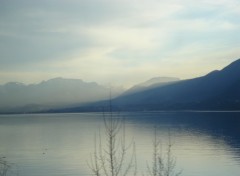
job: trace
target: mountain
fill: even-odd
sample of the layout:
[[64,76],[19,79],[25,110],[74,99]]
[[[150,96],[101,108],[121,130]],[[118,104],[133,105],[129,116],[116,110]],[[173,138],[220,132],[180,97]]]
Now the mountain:
[[[111,100],[113,110],[123,110],[128,111],[141,110],[240,110],[240,58],[221,70],[216,70],[211,72],[204,76],[192,79],[184,80],[180,80],[176,78],[155,78],[137,85],[119,96]],[[12,82],[4,85],[0,85],[0,112],[4,113],[9,112],[68,112],[91,111],[102,111],[105,107],[109,105],[109,93],[109,89],[94,82],[85,82],[79,79],[70,79],[56,78],[36,84],[27,85],[20,83]]]
[[9,112],[13,111],[17,112],[26,111],[37,111],[50,108],[56,107],[60,107],[69,105],[86,103],[96,101],[102,100],[108,98],[109,94],[109,89],[94,82],[85,82],[79,79],[73,79],[55,78],[47,81],[43,81],[38,84],[34,84],[26,85],[21,83],[13,82],[8,83],[4,85],[0,85],[0,113],[5,111]]
[[156,87],[158,87],[171,84],[181,80],[179,78],[171,77],[154,77],[156,78],[151,78],[151,79],[139,84],[135,85],[126,91],[124,92],[122,96],[123,96],[139,92]]
[[169,85],[155,87],[135,93],[125,95],[118,97],[112,101],[113,105],[117,107],[121,108],[125,110],[165,110],[169,109],[174,110],[192,109],[217,110],[231,110],[236,109],[240,110],[240,58],[220,71],[216,70],[204,76],[192,79],[180,81]]
[[144,87],[148,87],[150,86],[159,84],[164,83],[179,81],[181,79],[174,77],[155,77],[153,78],[152,78],[142,83],[141,83],[134,86]]

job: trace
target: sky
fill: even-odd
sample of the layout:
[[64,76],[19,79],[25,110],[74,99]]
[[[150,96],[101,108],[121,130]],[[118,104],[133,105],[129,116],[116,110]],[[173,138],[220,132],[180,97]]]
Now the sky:
[[204,75],[213,70],[221,69],[240,57],[240,0],[122,0],[16,0],[0,0],[0,84],[12,81],[27,83],[36,83],[56,77],[77,78],[87,81],[95,81],[101,84],[123,85],[127,87],[154,77],[163,76],[170,76],[186,79]]

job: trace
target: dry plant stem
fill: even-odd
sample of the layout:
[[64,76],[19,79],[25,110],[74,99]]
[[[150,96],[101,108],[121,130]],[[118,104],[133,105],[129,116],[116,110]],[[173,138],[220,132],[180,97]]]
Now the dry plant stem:
[[0,176],[6,176],[8,171],[10,169],[10,165],[6,162],[8,161],[6,161],[1,158],[0,159]]
[[[117,118],[113,117],[113,114],[111,110],[111,105],[110,110],[109,119],[104,113],[104,119],[105,139],[105,143],[102,143],[102,139],[99,131],[99,136],[98,142],[95,135],[95,147],[92,157],[91,155],[91,160],[90,164],[88,164],[92,172],[96,176],[122,176],[132,175],[137,175],[136,166],[136,160],[135,145],[133,140],[127,147],[125,141],[125,126],[123,118]],[[97,141],[99,144],[97,147]],[[129,151],[132,149],[132,152]],[[131,155],[126,155],[129,154]]]
[[172,155],[172,142],[171,144],[170,134],[169,136],[166,154],[163,157],[162,147],[160,142],[161,141],[157,139],[156,127],[154,132],[153,149],[153,154],[152,165],[150,166],[147,164],[148,175],[153,176],[177,176],[181,175],[181,172],[175,172],[176,168],[176,160]]
[[95,133],[94,144],[94,152],[92,157],[91,155],[91,164],[88,163],[89,169],[90,167],[94,175],[99,176],[100,176],[100,171],[101,167],[99,165],[98,158],[99,160],[98,156],[96,148],[97,148],[96,145],[96,135]]

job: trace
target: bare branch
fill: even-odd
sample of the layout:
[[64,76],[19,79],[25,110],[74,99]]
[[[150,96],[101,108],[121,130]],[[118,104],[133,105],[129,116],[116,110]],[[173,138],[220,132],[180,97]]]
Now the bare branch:
[[166,154],[165,158],[162,154],[162,148],[160,144],[160,142],[157,138],[156,127],[154,131],[153,150],[153,155],[152,164],[151,168],[147,163],[147,170],[149,175],[154,176],[177,176],[181,175],[182,172],[179,172],[175,173],[176,161],[176,160],[172,155],[172,144],[169,132],[169,136],[167,148]]
[[[136,159],[135,146],[134,142],[132,142],[126,146],[125,139],[125,124],[123,118],[115,117],[112,111],[112,106],[110,100],[110,114],[106,115],[104,112],[103,117],[105,132],[105,142],[103,147],[101,140],[100,131],[99,134],[99,146],[97,150],[97,144],[94,144],[95,149],[91,158],[91,164],[89,166],[92,172],[96,176],[126,176],[132,172],[134,176],[136,175]],[[127,158],[127,154],[132,147],[133,149],[129,159]],[[97,141],[95,137],[95,142]],[[135,168],[135,170],[132,169]]]
[[0,176],[6,176],[8,171],[9,171],[10,167],[11,167],[9,163],[8,162],[3,159],[5,158],[0,158]]

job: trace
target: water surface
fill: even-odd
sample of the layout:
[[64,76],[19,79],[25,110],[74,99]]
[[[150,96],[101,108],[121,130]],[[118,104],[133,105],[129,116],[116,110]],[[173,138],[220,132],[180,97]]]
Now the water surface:
[[[132,113],[120,113],[117,118],[124,117],[126,128],[126,141],[130,142],[133,138],[136,144],[136,149],[139,175],[146,172],[146,167],[147,163],[151,163],[152,153],[152,142],[154,135],[154,127],[157,127],[157,136],[161,141],[162,145],[166,146],[170,135],[171,140],[173,144],[172,153],[176,160],[176,170],[182,170],[182,175],[187,176],[239,176],[240,170],[240,112],[138,112]],[[66,176],[91,175],[91,171],[86,164],[94,150],[94,135],[100,133],[104,141],[104,126],[102,113],[80,113],[78,114],[42,114],[0,115],[0,156],[5,157],[8,162],[12,163],[12,176],[17,173],[21,176]]]

